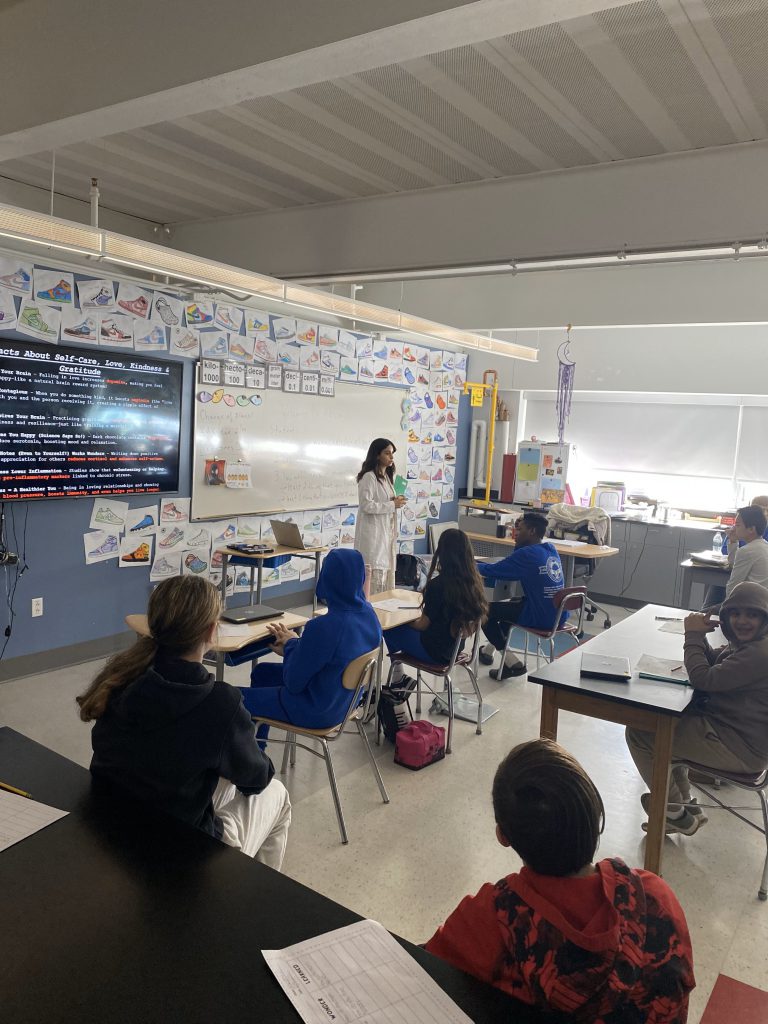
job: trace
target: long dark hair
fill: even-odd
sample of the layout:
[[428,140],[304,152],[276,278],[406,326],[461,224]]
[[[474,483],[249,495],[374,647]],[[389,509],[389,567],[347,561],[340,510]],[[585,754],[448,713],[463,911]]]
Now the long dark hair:
[[437,572],[443,582],[443,594],[446,606],[451,614],[451,629],[454,636],[468,632],[486,619],[488,612],[488,606],[484,593],[482,580],[476,568],[472,548],[466,535],[459,529],[452,528],[442,531],[428,575],[426,589]]
[[[382,451],[391,446],[394,453],[397,449],[393,442],[386,438],[375,438],[370,445],[367,454],[360,471],[355,479],[358,483],[367,472],[372,471],[378,476],[378,460]],[[392,483],[394,480],[395,466],[394,462],[384,471]]]
[[76,698],[81,719],[86,722],[100,718],[104,713],[112,695],[145,672],[152,664],[160,647],[171,655],[181,656],[194,649],[209,633],[214,623],[218,621],[221,608],[220,592],[210,581],[198,576],[185,575],[164,580],[152,591],[148,606],[148,624],[151,636],[141,637],[128,649],[114,655],[97,675],[85,693]]

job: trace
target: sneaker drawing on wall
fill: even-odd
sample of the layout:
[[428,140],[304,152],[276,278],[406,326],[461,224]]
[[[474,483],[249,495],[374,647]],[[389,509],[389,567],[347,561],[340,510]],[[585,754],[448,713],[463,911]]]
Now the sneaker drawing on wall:
[[131,335],[123,332],[114,321],[106,321],[102,323],[100,332],[101,338],[106,340],[123,341],[131,339]]
[[102,307],[108,305],[112,302],[112,296],[109,290],[102,287],[98,293],[92,297],[84,301],[81,300],[81,309]]
[[142,318],[146,318],[149,307],[149,303],[142,294],[135,299],[131,300],[118,300],[118,306],[130,313]]
[[136,340],[147,345],[159,346],[164,348],[166,344],[166,339],[165,328],[158,325],[154,327],[147,333]]
[[205,530],[201,529],[198,533],[188,539],[188,543],[189,547],[197,548],[211,545],[210,544],[210,538],[208,534]]
[[439,518],[439,512],[434,502],[430,502],[428,507],[431,517],[435,518]]
[[175,546],[183,540],[184,536],[183,531],[177,528],[175,528],[159,541],[159,546],[166,549],[169,549]]
[[250,578],[249,574],[245,569],[237,575],[236,580],[236,585],[239,587],[248,587],[250,584]]
[[89,553],[92,555],[104,555],[116,553],[118,549],[118,544],[117,537],[113,535],[108,535],[100,546],[94,549]]
[[178,570],[177,567],[168,562],[165,558],[161,556],[153,564],[151,572],[153,576],[174,576],[178,574]]
[[94,517],[94,521],[111,525],[120,526],[124,525],[124,520],[113,513],[111,509],[107,508],[99,508]]
[[29,292],[31,287],[31,277],[22,267],[11,275],[0,276],[0,285],[10,289],[22,292]]
[[350,526],[355,525],[356,521],[355,513],[351,512],[342,520],[341,525],[344,526]]
[[239,341],[230,341],[229,354],[236,357],[247,359],[249,355],[248,351],[244,347]]
[[295,332],[288,327],[283,324],[275,333],[275,340],[278,341],[285,340],[293,337]]
[[91,317],[86,317],[81,323],[70,328],[64,328],[64,334],[76,338],[81,338],[90,339],[95,337],[96,329],[96,323]]
[[213,316],[200,307],[197,303],[191,303],[185,309],[187,323],[196,325],[212,323]]
[[403,371],[406,382],[411,385],[415,384],[416,379],[414,375],[408,366],[406,366]]
[[147,513],[143,518],[130,528],[130,532],[136,532],[155,525],[153,516]]
[[205,348],[205,354],[210,356],[227,355],[228,353],[228,348],[226,338],[219,336],[215,344],[213,346]]
[[207,569],[208,563],[193,552],[190,552],[185,558],[185,565],[190,571],[197,574],[201,573]]
[[56,303],[72,303],[72,289],[69,283],[62,279],[58,284],[46,290],[41,290],[36,293],[36,298],[46,301]]
[[161,512],[161,519],[168,521],[173,520],[177,521],[185,519],[185,514],[175,506],[174,502],[169,502],[163,506]]
[[413,465],[418,464],[419,460],[419,456],[414,450],[409,448],[408,453],[408,461]]
[[162,295],[155,298],[155,310],[166,325],[171,326],[177,326],[180,322],[179,318],[174,312],[167,300]]
[[186,331],[181,338],[175,339],[174,344],[175,348],[179,351],[188,351],[197,348],[199,343],[197,337],[190,331]]
[[220,324],[226,328],[233,331],[239,330],[239,326],[234,322],[229,313],[229,310],[224,307],[219,307],[217,310],[217,319]]
[[19,323],[31,329],[47,335],[52,338],[58,338],[58,333],[47,322],[37,308],[33,306],[27,306],[23,311],[19,319]]
[[236,535],[236,528],[231,524],[229,524],[220,536],[220,540],[227,541],[234,539]]
[[142,543],[133,551],[125,554],[121,556],[121,561],[126,562],[148,562],[149,560],[150,549],[148,543]]

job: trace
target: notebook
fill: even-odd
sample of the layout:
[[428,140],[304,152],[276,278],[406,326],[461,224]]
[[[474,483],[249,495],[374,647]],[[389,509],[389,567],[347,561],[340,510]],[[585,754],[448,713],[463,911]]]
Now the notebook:
[[243,623],[247,623],[269,618],[277,618],[284,615],[284,611],[262,604],[252,605],[237,607],[223,611],[220,618],[225,621],[238,624]]
[[681,659],[665,659],[643,654],[638,661],[636,666],[640,678],[653,679],[687,685],[689,684],[687,671]]
[[710,550],[702,550],[704,551],[694,552],[689,554],[689,558],[692,562],[705,565],[710,565],[723,568],[728,567],[728,559],[727,555],[720,554]]
[[624,682],[628,682],[632,677],[629,659],[625,657],[610,656],[582,653],[580,676]]
[[279,520],[269,520],[275,539],[279,545],[286,547],[303,550],[305,546],[303,540],[299,527],[294,523],[290,523]]

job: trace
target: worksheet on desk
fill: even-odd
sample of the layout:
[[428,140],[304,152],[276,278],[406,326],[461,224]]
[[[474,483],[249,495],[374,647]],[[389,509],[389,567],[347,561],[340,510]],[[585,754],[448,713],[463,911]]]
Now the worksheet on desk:
[[340,1024],[433,1024],[472,1024],[471,1019],[447,996],[424,970],[377,921],[365,920],[280,950],[262,950],[265,960],[305,1024],[319,1024],[334,1020]]
[[47,806],[31,799],[2,790],[0,790],[0,852],[65,816],[68,812]]
[[378,601],[374,600],[371,602],[374,608],[384,611],[394,612],[394,611],[411,609],[416,610],[420,607],[420,603],[417,599],[411,603],[407,603],[407,599],[397,598],[391,598]]

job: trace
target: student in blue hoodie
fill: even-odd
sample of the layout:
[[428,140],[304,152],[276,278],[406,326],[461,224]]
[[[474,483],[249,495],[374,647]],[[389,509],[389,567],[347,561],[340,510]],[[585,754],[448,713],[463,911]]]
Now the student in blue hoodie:
[[201,663],[217,632],[221,603],[218,588],[200,576],[185,575],[164,580],[153,590],[148,607],[149,636],[140,637],[131,647],[110,659],[78,701],[82,721],[93,722],[91,771],[100,788],[174,816],[280,871],[291,817],[290,800],[283,784],[274,778],[273,764],[257,745],[254,727],[237,688],[216,680]]
[[[539,513],[528,511],[516,525],[515,548],[512,554],[499,561],[488,563],[478,563],[478,572],[491,586],[497,581],[520,581],[524,592],[524,598],[490,603],[488,619],[482,629],[489,642],[479,652],[480,661],[484,664],[492,664],[495,652],[504,650],[510,629],[515,624],[545,630],[552,629],[556,615],[553,597],[564,585],[564,575],[560,557],[552,544],[543,540],[547,527],[547,517]],[[502,666],[489,672],[492,678],[502,679],[523,674],[526,668],[512,652],[508,650]],[[567,617],[567,612],[563,612],[563,622]]]
[[[270,626],[274,641],[272,649],[283,657],[283,663],[255,663],[251,673],[251,688],[243,691],[245,706],[252,715],[278,719],[307,728],[326,728],[337,724],[344,719],[352,694],[341,685],[342,674],[350,661],[378,647],[381,640],[381,629],[374,610],[364,595],[365,562],[358,550],[334,549],[325,557],[317,585],[317,596],[327,604],[328,612],[306,623],[301,637],[278,622]],[[266,729],[261,725],[258,739],[265,739]]]

